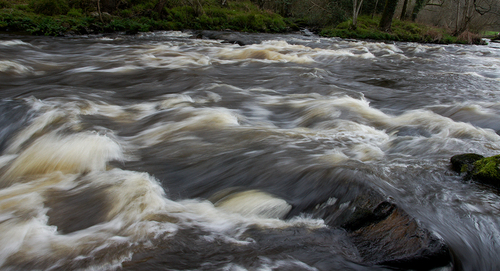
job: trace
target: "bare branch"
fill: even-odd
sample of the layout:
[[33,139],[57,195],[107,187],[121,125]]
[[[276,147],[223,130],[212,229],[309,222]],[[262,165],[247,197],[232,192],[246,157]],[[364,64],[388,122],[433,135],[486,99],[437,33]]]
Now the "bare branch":
[[331,12],[327,10],[319,5],[312,1],[309,2],[311,3],[318,8],[319,8],[324,11],[328,13],[329,13]]
[[487,3],[488,7],[484,7],[480,6],[477,2],[479,1],[474,0],[473,2],[474,8],[481,16],[486,14],[490,12],[492,9],[492,8],[491,4]]

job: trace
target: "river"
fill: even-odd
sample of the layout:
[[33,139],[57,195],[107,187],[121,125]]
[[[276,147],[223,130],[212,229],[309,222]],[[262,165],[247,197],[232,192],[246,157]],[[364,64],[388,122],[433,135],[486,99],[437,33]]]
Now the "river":
[[[289,34],[252,34],[257,43],[244,46],[207,39],[195,39],[187,32],[158,32],[133,35],[78,36],[61,38],[0,35],[0,269],[9,270],[384,270],[388,267],[364,263],[345,240],[345,232],[302,210],[325,201],[339,179],[361,180],[384,195],[444,242],[453,254],[453,264],[439,270],[500,270],[500,198],[497,191],[464,180],[449,168],[451,155],[472,152],[488,156],[500,154],[500,45],[473,46],[355,41]],[[229,200],[217,201],[233,191],[240,192]]]

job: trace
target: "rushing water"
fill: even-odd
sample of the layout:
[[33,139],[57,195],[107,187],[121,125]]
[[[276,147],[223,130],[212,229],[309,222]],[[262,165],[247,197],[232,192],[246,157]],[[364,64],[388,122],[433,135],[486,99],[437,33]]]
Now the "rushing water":
[[[105,36],[64,38],[0,36],[0,268],[7,270],[45,269],[214,270],[371,270],[385,267],[364,265],[346,240],[345,231],[326,226],[325,222],[300,211],[327,200],[338,178],[361,180],[384,194],[447,244],[454,255],[454,268],[466,270],[500,270],[500,198],[497,191],[464,181],[449,169],[449,158],[455,154],[473,152],[488,156],[500,153],[500,46],[471,46],[351,41],[294,35],[253,35],[260,43],[244,46],[213,40],[191,39],[189,33],[159,32],[132,36]],[[229,191],[242,192],[224,201],[216,201]]]

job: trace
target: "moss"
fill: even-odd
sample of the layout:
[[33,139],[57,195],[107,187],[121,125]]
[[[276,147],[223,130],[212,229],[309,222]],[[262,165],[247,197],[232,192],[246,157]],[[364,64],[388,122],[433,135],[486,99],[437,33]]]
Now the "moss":
[[10,8],[12,6],[11,3],[10,3],[6,0],[0,0],[0,8]]
[[81,9],[77,9],[73,8],[69,11],[68,11],[67,15],[73,17],[81,17],[83,16],[82,11]]
[[472,176],[473,180],[477,181],[498,187],[500,187],[500,155],[484,158],[475,162],[474,164],[474,168],[472,172]]
[[452,167],[453,170],[460,173],[466,173],[473,170],[474,164],[474,163],[484,158],[484,156],[477,154],[472,153],[468,153],[466,154],[462,154],[453,156],[450,160]]
[[465,173],[464,180],[468,181],[471,180],[475,182],[485,184],[496,188],[500,190],[500,155],[489,157],[484,157],[477,154],[470,153],[453,156],[451,159],[452,169],[460,173]]
[[57,15],[66,14],[69,10],[69,6],[67,1],[65,0],[32,0],[29,5],[35,12],[41,14],[50,16]]

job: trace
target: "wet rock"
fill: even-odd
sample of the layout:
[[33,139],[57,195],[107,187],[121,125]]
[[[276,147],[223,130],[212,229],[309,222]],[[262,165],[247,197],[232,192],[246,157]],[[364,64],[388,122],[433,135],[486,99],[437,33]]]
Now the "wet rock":
[[466,180],[470,180],[493,187],[500,190],[500,155],[489,157],[483,157],[482,155],[474,154],[464,154],[460,155],[452,156],[451,161],[453,170],[460,173],[465,173],[464,178]]
[[15,134],[29,123],[29,121],[33,115],[33,114],[29,112],[29,107],[22,103],[18,101],[2,101],[0,104],[0,153],[4,151],[8,146],[9,142],[13,139]]
[[495,155],[497,156],[487,157],[479,160],[474,163],[474,167],[471,174],[472,179],[475,181],[492,186],[500,190],[500,155]]
[[457,172],[462,173],[471,171],[473,168],[473,164],[477,161],[483,158],[484,158],[484,156],[477,154],[472,153],[468,153],[466,154],[462,154],[453,156],[450,160],[452,165],[452,169]]
[[314,33],[307,29],[302,29],[300,32],[305,36],[314,36]]
[[253,44],[260,43],[260,41],[242,33],[231,31],[213,31],[205,30],[197,32],[193,36],[194,38],[205,39],[223,40],[224,43],[240,44],[238,45],[242,46],[249,45]]
[[382,220],[369,224],[354,231],[350,231],[350,235],[359,252],[363,257],[364,263],[370,263],[414,270],[427,270],[450,264],[451,260],[450,253],[445,243],[427,230],[423,228],[412,218],[400,209],[394,208],[393,212],[388,216]]
[[425,270],[450,265],[451,261],[450,253],[445,243],[432,233],[418,224],[418,222],[395,204],[389,201],[379,192],[368,187],[362,187],[356,195],[336,195],[325,202],[315,207],[312,211],[314,216],[323,218],[328,225],[345,229],[360,254],[363,264],[376,265],[381,265],[399,268],[409,268],[413,270]]
[[[344,257],[358,264],[372,267],[381,266],[417,270],[425,270],[452,265],[452,260],[450,252],[444,241],[422,226],[413,218],[379,191],[372,188],[367,183],[351,181],[347,182],[339,180],[339,187],[332,192],[329,198],[314,206],[304,207],[293,207],[300,210],[291,210],[290,214],[305,213],[310,214],[314,217],[323,219],[333,231],[329,233],[341,236],[349,255],[356,255],[351,257]],[[219,192],[210,199],[216,206],[222,202],[234,207],[238,205],[231,201],[244,197],[249,209],[253,210],[253,206],[266,206],[273,209],[273,204],[261,205],[260,200],[262,192],[251,190],[241,192],[245,188],[236,187]],[[325,246],[326,242],[325,241],[309,242],[308,246]],[[321,270],[327,270],[305,258],[301,260]],[[259,242],[262,246],[268,238],[260,238],[256,234],[253,239],[259,238]],[[313,238],[317,234],[312,231],[303,238]],[[268,202],[265,192],[263,196],[263,203]],[[291,238],[276,233],[279,238]],[[254,196],[256,200],[249,200],[248,195]],[[325,239],[328,233],[322,233]]]
[[[130,260],[122,264],[123,270],[222,270],[291,270],[295,271],[308,270],[328,271],[335,270],[353,270],[366,271],[387,270],[387,269],[359,264],[360,259],[355,247],[351,243],[345,232],[339,229],[311,229],[299,227],[294,227],[279,229],[264,229],[257,227],[251,227],[240,236],[241,240],[246,240],[245,244],[239,244],[235,242],[228,242],[227,239],[215,237],[213,241],[206,238],[196,238],[196,236],[208,235],[209,233],[198,232],[194,229],[181,229],[164,244],[158,244],[158,248],[144,250],[134,254]],[[239,268],[227,268],[234,265]]]
[[106,199],[105,190],[94,188],[85,188],[87,189],[76,188],[68,191],[60,190],[49,190],[46,194],[46,200],[44,203],[45,207],[50,208],[47,212],[48,220],[49,225],[57,226],[59,232],[63,234],[67,234],[88,228],[95,225],[106,221],[106,216],[109,211],[109,204]]

